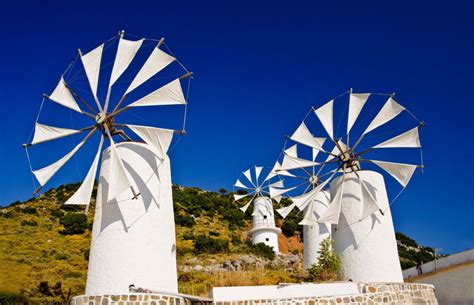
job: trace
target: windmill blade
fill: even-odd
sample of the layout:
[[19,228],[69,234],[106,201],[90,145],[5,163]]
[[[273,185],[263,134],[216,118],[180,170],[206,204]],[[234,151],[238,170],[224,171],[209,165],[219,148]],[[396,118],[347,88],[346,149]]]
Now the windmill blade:
[[279,170],[276,172],[280,175],[280,171],[284,171],[303,168],[311,167],[319,164],[319,163],[312,161],[300,158],[295,158],[288,155],[285,155],[283,158],[282,163]]
[[134,102],[127,106],[128,107],[154,106],[171,105],[183,105],[187,104],[182,89],[179,78],[178,78],[160,88],[144,97]]
[[177,59],[171,56],[159,49],[161,42],[160,40],[140,70],[137,74],[128,88],[124,94],[127,94],[148,80],[174,61]]
[[406,187],[411,178],[415,171],[418,165],[398,163],[389,162],[376,160],[366,160],[375,164],[384,170],[389,174],[396,180],[404,187]]
[[308,192],[298,196],[292,197],[291,198],[292,201],[300,211],[303,211],[306,207],[312,200],[319,191],[321,191],[316,188]]
[[[30,145],[33,145],[57,139],[71,135],[79,133],[85,130],[78,130],[56,127],[50,126],[38,123],[36,123],[34,133],[33,139]],[[89,128],[92,129],[93,127]]]
[[244,214],[246,211],[252,203],[256,195],[255,193],[250,200],[249,200],[247,204],[240,208],[239,208]]
[[333,138],[333,106],[334,100],[331,100],[325,104],[317,109],[314,110],[314,112],[322,124],[327,133],[332,140]]
[[358,176],[358,180],[361,187],[362,197],[362,209],[361,213],[360,220],[362,220],[371,215],[377,211],[381,210],[377,203],[377,201],[374,197],[372,193],[368,188],[364,181]]
[[280,202],[282,198],[282,196],[277,196],[271,199],[275,200],[277,203],[281,203]]
[[132,130],[135,133],[143,140],[152,147],[157,157],[162,161],[165,159],[168,150],[172,140],[174,134],[174,130],[158,128],[154,127],[133,125],[127,124],[126,126]]
[[322,147],[323,144],[325,140],[325,138],[318,137],[314,137],[309,130],[304,122],[303,121],[300,125],[290,137],[290,139],[298,143],[317,149],[317,150],[324,151]]
[[307,226],[311,226],[317,223],[316,218],[316,216],[314,212],[314,207],[313,205],[309,205],[306,210],[303,217],[302,221],[299,222],[299,225]]
[[82,54],[79,50],[81,60],[88,80],[91,90],[96,101],[98,104],[97,92],[99,77],[101,61],[102,56],[104,47],[104,44],[101,45],[86,54]]
[[252,189],[251,188],[245,185],[238,179],[235,183],[234,186],[236,187],[248,189]]
[[295,175],[285,170],[280,170],[281,166],[279,162],[277,160],[272,170],[265,179],[264,182],[276,176],[277,175],[292,177],[295,177]]
[[349,100],[348,115],[347,130],[347,134],[349,134],[351,129],[356,121],[361,111],[368,99],[370,95],[370,93],[360,93],[356,94],[351,92]]
[[278,181],[277,181],[268,185],[268,187],[281,188],[285,187],[284,186],[283,182],[284,181],[280,180]]
[[234,198],[234,201],[237,201],[247,196],[248,196],[253,193],[254,192],[246,194],[241,195],[237,194],[233,194]]
[[291,211],[293,210],[296,205],[297,204],[293,203],[291,205],[278,209],[276,209],[277,213],[283,217],[281,218],[286,218]]
[[345,177],[347,176],[343,172],[343,176],[341,184],[340,184],[335,196],[331,202],[328,208],[321,214],[319,219],[316,221],[320,223],[338,224],[341,211],[343,197],[344,191]]
[[90,203],[92,193],[98,166],[102,149],[104,138],[102,134],[99,146],[98,145],[98,150],[91,166],[85,178],[80,186],[77,190],[64,204],[69,205],[86,205],[86,214]]
[[256,186],[252,180],[251,174],[251,170],[249,169],[248,169],[244,172],[243,173],[244,175],[251,184],[255,187],[256,187]]
[[75,111],[79,113],[82,113],[82,111],[78,105],[72,94],[68,88],[62,76],[58,84],[54,90],[51,94],[52,95],[47,96],[48,99],[70,109]]
[[123,38],[120,38],[115,59],[112,70],[111,75],[109,86],[110,88],[114,84],[123,73],[127,69],[144,41],[144,38],[136,41],[127,40]]
[[418,127],[416,127],[412,129],[386,141],[379,144],[373,147],[374,148],[417,148],[421,147],[421,145],[419,135]]
[[[317,148],[312,148],[312,161],[315,161],[320,151],[321,150],[315,149]],[[326,140],[326,138],[317,138],[320,140],[318,140],[320,144],[321,148],[323,146]]]
[[273,198],[279,196],[292,190],[296,188],[297,187],[292,187],[287,189],[283,189],[279,188],[269,187],[269,189],[270,197]]
[[32,172],[38,181],[40,183],[41,187],[45,185],[58,170],[68,162],[71,158],[84,144],[97,129],[97,127],[90,131],[88,135],[77,145],[71,151],[55,162],[47,166]]
[[290,147],[284,150],[284,154],[287,155],[291,156],[292,157],[298,158],[297,145],[298,144],[295,144]]
[[263,168],[264,167],[261,167],[255,166],[254,170],[255,170],[256,183],[258,184],[258,180],[260,175]]
[[364,135],[382,125],[388,122],[400,114],[405,108],[396,102],[393,98],[394,97],[390,97],[384,105],[377,115],[369,125],[362,135]]

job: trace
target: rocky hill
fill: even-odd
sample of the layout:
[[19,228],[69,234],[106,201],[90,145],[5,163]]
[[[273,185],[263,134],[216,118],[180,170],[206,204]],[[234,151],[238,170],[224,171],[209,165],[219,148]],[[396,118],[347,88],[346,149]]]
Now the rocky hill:
[[[179,281],[180,292],[190,294],[207,296],[211,286],[275,284],[281,282],[299,282],[305,279],[302,267],[302,258],[301,227],[297,226],[302,214],[294,211],[284,220],[276,219],[283,232],[279,241],[282,254],[276,257],[268,248],[250,245],[246,239],[246,232],[251,225],[250,210],[244,216],[233,201],[230,193],[223,189],[218,192],[209,192],[196,188],[174,186],[173,190],[176,226]],[[49,302],[60,302],[66,300],[72,295],[82,294],[85,287],[91,229],[94,208],[92,203],[89,214],[85,215],[80,207],[66,206],[62,204],[77,188],[79,184],[68,184],[48,191],[37,198],[33,198],[25,202],[16,202],[0,210],[0,294],[19,293],[34,301]],[[401,264],[405,268],[415,265],[419,261],[433,260],[433,248],[418,246],[416,242],[402,233],[397,233],[397,237]],[[282,204],[289,204],[283,200]]]

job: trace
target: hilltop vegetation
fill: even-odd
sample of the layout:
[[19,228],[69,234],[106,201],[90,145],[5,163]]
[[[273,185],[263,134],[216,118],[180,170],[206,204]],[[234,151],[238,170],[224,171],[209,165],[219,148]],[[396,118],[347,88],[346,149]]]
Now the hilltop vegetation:
[[[289,255],[276,258],[270,248],[262,245],[251,245],[246,238],[246,233],[251,225],[251,213],[250,208],[244,215],[233,201],[232,195],[222,188],[219,192],[207,192],[197,188],[173,186],[173,191],[177,240],[177,253],[180,291],[184,293],[207,296],[209,289],[213,286],[263,284],[275,284],[281,282],[299,282],[310,279],[307,274],[303,273],[301,259],[302,255],[301,228],[298,223],[301,219],[301,213],[294,211],[284,220],[277,217],[277,225],[281,227],[283,232],[279,241],[281,251]],[[24,202],[16,202],[0,210],[0,290],[11,299],[15,293],[21,294],[19,298],[26,297],[33,301],[50,302],[64,302],[72,296],[84,293],[89,254],[90,240],[94,206],[93,200],[88,215],[84,215],[82,207],[62,205],[77,188],[79,184],[68,184],[48,191],[37,198],[33,198]],[[414,266],[418,261],[426,261],[433,259],[433,250],[428,247],[419,247],[416,242],[401,233],[397,233],[402,267]],[[287,201],[283,200],[282,205],[288,205]],[[325,275],[328,279],[333,275]]]

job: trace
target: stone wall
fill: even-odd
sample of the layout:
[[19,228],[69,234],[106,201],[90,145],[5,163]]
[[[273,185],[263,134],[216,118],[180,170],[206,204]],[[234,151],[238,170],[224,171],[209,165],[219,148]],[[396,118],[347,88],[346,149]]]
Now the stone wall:
[[217,305],[324,305],[438,305],[433,286],[424,284],[400,283],[361,283],[357,285],[361,294],[326,297],[316,297],[281,299],[264,299],[260,300],[213,302],[201,300],[201,301],[194,300],[185,296],[175,296],[152,293],[142,293],[119,295],[89,296],[80,296],[76,297],[72,300],[71,305],[107,305],[111,304],[118,305],[181,305],[202,304],[206,305],[210,304]]
[[130,294],[114,295],[92,296],[78,296],[73,298],[70,305],[139,305],[190,305],[192,304],[191,300],[181,297],[162,294],[150,293],[132,293]]

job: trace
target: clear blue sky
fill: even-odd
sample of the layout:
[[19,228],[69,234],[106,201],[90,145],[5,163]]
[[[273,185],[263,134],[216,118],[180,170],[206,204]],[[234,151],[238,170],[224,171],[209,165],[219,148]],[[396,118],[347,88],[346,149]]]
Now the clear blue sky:
[[[28,138],[43,92],[50,91],[78,48],[89,49],[123,29],[130,33],[157,38],[165,36],[174,53],[196,74],[190,97],[188,133],[171,152],[174,183],[214,190],[223,187],[230,189],[240,171],[255,163],[269,166],[274,162],[283,144],[283,136],[291,132],[311,105],[316,105],[352,87],[361,92],[397,92],[397,97],[413,112],[427,123],[423,135],[426,169],[424,174],[417,174],[393,209],[396,229],[406,233],[422,243],[452,252],[474,247],[473,198],[474,185],[472,160],[474,148],[472,131],[473,103],[473,6],[471,1],[344,1],[272,2],[144,1],[34,1],[10,1],[0,4],[0,24],[3,32],[0,41],[0,89],[2,132],[0,186],[0,205],[31,197],[32,182],[24,152],[20,145]],[[66,171],[59,173],[50,186],[69,181],[78,181],[83,177]],[[87,170],[84,164],[77,171],[82,173]]]

